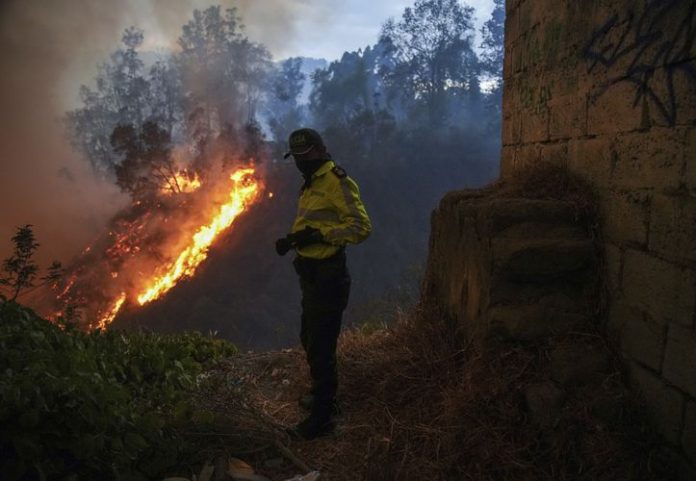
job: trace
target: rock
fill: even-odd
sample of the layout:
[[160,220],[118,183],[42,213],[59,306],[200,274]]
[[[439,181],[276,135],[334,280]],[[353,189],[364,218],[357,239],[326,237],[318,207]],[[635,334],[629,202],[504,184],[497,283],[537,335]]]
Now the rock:
[[534,423],[544,427],[548,427],[553,425],[558,417],[564,402],[564,392],[551,382],[548,381],[530,385],[525,391],[525,398],[530,417]]
[[550,355],[551,371],[552,379],[564,386],[585,384],[590,381],[600,372],[607,369],[609,360],[608,355],[601,345],[578,343],[574,344],[570,343],[556,346],[552,351]]

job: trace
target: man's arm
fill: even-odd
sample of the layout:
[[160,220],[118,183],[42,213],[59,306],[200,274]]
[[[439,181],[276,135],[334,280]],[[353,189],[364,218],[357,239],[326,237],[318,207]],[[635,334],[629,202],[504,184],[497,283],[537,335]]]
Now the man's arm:
[[359,189],[356,183],[346,176],[339,179],[337,188],[332,192],[331,200],[339,215],[339,223],[330,227],[322,228],[322,234],[325,242],[333,245],[342,246],[348,244],[356,244],[365,240],[369,235],[372,229],[370,220],[360,197]]

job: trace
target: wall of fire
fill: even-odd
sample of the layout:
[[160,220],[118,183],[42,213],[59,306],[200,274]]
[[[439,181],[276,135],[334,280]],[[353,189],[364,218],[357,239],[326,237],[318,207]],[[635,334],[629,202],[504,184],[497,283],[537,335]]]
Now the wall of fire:
[[681,457],[696,466],[696,3],[692,0],[507,0],[504,82],[502,177],[533,164],[546,161],[564,164],[593,183],[600,198],[611,297],[607,328],[618,337],[633,385],[645,397],[659,431]]

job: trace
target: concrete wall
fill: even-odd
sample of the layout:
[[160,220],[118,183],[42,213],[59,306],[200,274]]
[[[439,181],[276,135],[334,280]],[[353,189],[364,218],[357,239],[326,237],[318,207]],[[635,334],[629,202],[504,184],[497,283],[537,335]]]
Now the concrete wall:
[[565,164],[595,184],[600,196],[611,299],[608,328],[617,335],[635,387],[646,397],[660,431],[675,450],[696,464],[696,158],[696,0],[508,0],[506,26],[502,177],[541,161]]

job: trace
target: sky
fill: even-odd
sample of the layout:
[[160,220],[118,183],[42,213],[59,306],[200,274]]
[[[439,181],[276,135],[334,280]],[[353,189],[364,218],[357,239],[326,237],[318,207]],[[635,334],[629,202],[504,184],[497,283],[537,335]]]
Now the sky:
[[[175,47],[182,25],[188,21],[194,8],[203,9],[211,5],[236,6],[251,39],[265,44],[276,60],[294,56],[320,57],[329,60],[338,59],[344,51],[351,51],[376,43],[382,23],[390,17],[399,17],[405,7],[414,2],[399,0],[31,0],[0,0],[0,45],[4,46],[0,60],[0,207],[0,259],[7,257],[11,245],[9,240],[19,225],[33,224],[41,246],[39,260],[56,258],[66,261],[97,235],[108,219],[126,200],[112,184],[95,180],[85,162],[70,146],[65,136],[62,119],[66,111],[76,107],[80,85],[92,83],[99,63],[104,62],[119,44],[123,29],[133,25],[145,30],[145,49],[160,50]],[[467,3],[477,9],[477,29],[490,17],[493,0],[471,0]]]

